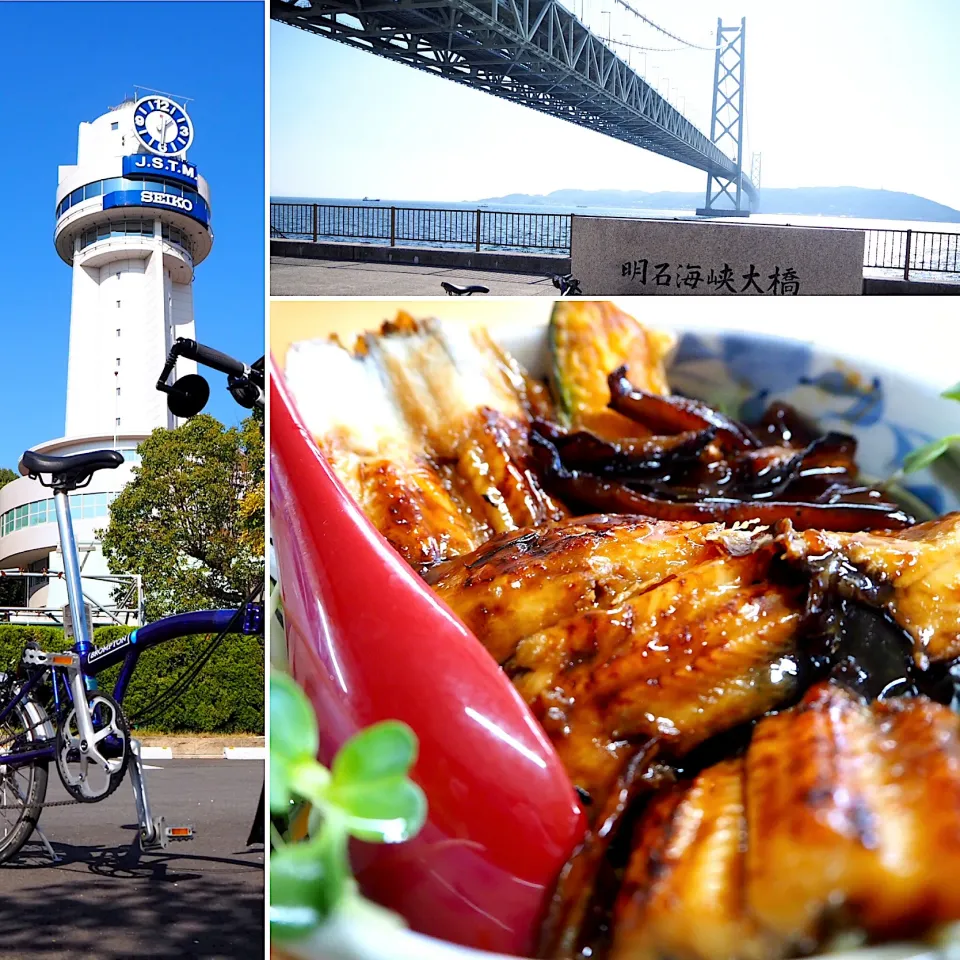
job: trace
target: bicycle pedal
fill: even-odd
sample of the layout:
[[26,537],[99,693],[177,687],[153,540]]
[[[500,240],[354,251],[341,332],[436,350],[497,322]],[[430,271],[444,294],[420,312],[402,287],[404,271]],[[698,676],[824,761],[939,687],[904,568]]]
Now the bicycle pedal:
[[182,826],[166,826],[163,828],[165,837],[168,841],[187,841],[195,838],[195,828],[191,825],[184,825]]

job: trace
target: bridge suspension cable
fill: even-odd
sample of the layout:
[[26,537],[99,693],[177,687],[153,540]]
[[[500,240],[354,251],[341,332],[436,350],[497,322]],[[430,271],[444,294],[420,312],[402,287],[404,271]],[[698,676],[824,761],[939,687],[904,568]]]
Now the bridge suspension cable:
[[641,13],[628,3],[627,0],[614,0],[622,7],[656,30],[686,47],[699,50],[714,52],[719,48],[719,44],[715,44],[710,46],[701,45],[690,42],[669,31]]
[[691,48],[685,46],[669,48],[645,46],[632,43],[612,37],[608,39],[608,43],[646,52],[688,52]]

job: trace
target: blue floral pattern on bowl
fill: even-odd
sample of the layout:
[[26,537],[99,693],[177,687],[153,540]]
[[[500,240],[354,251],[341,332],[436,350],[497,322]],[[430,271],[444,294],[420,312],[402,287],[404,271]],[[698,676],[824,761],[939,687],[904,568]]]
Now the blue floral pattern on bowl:
[[[720,334],[682,333],[668,375],[675,390],[713,402],[727,413],[749,421],[758,418],[773,399],[788,403],[824,427],[851,434],[858,439],[858,462],[866,477],[885,478],[896,472],[909,452],[939,436],[958,431],[960,405],[938,397],[934,391],[896,373],[845,362],[833,354],[798,340],[754,334]],[[960,508],[960,467],[955,459],[946,456],[930,469],[911,475],[901,484],[938,514]]]

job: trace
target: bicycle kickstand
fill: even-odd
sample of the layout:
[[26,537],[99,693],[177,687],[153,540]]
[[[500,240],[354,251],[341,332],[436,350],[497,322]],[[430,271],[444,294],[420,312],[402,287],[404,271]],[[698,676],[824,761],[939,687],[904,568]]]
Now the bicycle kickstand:
[[163,817],[152,817],[143,769],[140,740],[130,737],[130,745],[132,760],[129,771],[138,817],[140,847],[146,853],[165,849],[169,840],[188,840],[194,838],[194,830],[192,826],[167,827]]
[[62,862],[62,858],[56,853],[48,839],[38,826],[35,826],[34,830],[35,834],[39,836],[41,844],[48,855],[52,863],[57,864]]

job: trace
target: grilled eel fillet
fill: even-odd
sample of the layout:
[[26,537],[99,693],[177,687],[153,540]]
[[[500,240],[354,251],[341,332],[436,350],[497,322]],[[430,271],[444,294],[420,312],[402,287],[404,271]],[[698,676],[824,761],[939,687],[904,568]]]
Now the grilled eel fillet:
[[949,661],[960,657],[960,511],[901,531],[853,533],[838,533],[810,530],[797,532],[787,523],[779,538],[785,548],[785,557],[812,574],[811,600],[815,604],[831,593],[882,609],[912,637],[915,663],[924,670],[933,662]]
[[782,586],[769,579],[773,545],[747,557],[716,556],[683,570],[612,609],[590,611],[523,639],[506,669],[553,741],[574,783],[590,793],[608,783],[615,764],[611,756],[630,749],[629,743],[657,741],[660,756],[681,757],[708,738],[757,717],[799,693],[798,633],[803,611],[802,588]]
[[770,542],[743,556],[731,556],[731,533],[718,524],[672,523],[635,517],[596,517],[570,520],[538,530],[497,538],[469,558],[461,558],[427,574],[437,592],[468,624],[505,669],[553,741],[573,782],[599,800],[636,744],[656,740],[665,754],[679,757],[709,737],[751,719],[784,702],[798,690],[797,635],[803,609],[802,590],[769,579],[776,547]]
[[484,333],[430,321],[418,322],[403,314],[377,334],[365,334],[351,352],[334,339],[296,343],[287,354],[286,375],[302,416],[337,473],[371,521],[409,563],[419,568],[471,551],[494,534],[563,517],[566,512],[544,492],[526,464],[529,453],[527,429],[531,417],[551,414],[546,389],[532,380]]
[[872,940],[915,936],[960,917],[960,716],[925,698],[866,703],[837,684],[823,682],[810,689],[800,705],[759,721],[746,755],[708,767],[693,780],[668,787],[651,799],[635,829],[633,849],[615,908],[612,960],[767,960],[812,951],[838,930],[856,930]]
[[501,665],[512,656],[520,640],[572,616],[593,610],[610,608],[698,562],[722,553],[721,544],[710,538],[720,536],[723,525],[660,521],[627,515],[580,517],[495,537],[472,554],[457,558],[426,573],[426,580],[468,626]]

